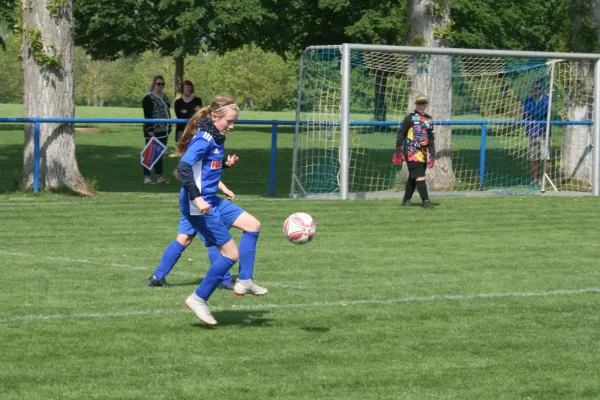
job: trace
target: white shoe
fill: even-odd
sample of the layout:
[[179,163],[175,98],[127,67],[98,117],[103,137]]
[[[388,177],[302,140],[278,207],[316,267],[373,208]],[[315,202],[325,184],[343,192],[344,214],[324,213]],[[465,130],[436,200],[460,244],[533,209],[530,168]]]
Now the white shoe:
[[265,288],[255,284],[251,278],[247,280],[238,280],[235,285],[234,290],[234,294],[238,296],[243,296],[246,294],[251,294],[257,296],[262,296],[268,294],[268,290]]
[[185,301],[185,305],[196,314],[201,321],[207,325],[212,326],[216,326],[217,322],[213,317],[206,301],[198,296],[193,292]]

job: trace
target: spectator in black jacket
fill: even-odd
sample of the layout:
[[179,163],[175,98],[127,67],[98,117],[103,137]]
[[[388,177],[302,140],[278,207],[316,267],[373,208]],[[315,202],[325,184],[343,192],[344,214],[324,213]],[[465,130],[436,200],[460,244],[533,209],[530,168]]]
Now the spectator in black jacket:
[[[192,82],[188,80],[185,80],[182,85],[182,97],[178,99],[174,102],[174,108],[177,119],[188,119],[192,117],[196,111],[202,108],[202,99],[194,95],[194,86]],[[179,141],[182,135],[186,125],[185,123],[179,123],[176,127],[176,141]]]

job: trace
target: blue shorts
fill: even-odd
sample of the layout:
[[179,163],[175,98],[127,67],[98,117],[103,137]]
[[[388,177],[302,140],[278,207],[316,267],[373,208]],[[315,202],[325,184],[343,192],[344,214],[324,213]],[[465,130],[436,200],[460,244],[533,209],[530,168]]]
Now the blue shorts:
[[219,198],[211,208],[211,211],[205,216],[188,216],[182,215],[179,222],[178,233],[193,236],[198,235],[200,239],[205,242],[206,247],[210,247],[214,245],[220,245],[224,244],[231,239],[231,235],[227,232],[228,235],[223,235],[223,240],[227,237],[229,238],[224,242],[219,244],[215,244],[216,242],[206,240],[203,231],[197,229],[202,223],[197,220],[207,218],[213,222],[207,223],[207,228],[216,228],[214,218],[211,214],[216,213],[219,217],[221,224],[225,227],[227,231],[230,229],[234,222],[244,211],[244,210],[235,204],[225,199]]

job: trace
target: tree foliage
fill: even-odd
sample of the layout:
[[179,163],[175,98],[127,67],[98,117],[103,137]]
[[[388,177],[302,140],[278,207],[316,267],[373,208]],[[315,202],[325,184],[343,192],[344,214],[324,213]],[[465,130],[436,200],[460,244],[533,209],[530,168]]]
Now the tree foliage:
[[[163,74],[171,85],[175,74],[172,57],[185,57],[185,78],[193,80],[201,97],[209,97],[223,91],[232,92],[237,85],[246,106],[258,109],[280,109],[294,103],[297,65],[296,56],[309,45],[339,44],[345,42],[403,45],[408,44],[407,1],[288,0],[244,0],[230,2],[189,0],[102,0],[96,1],[74,0],[76,41],[81,44],[75,55],[76,104],[80,105],[95,104],[137,107],[152,76],[157,73]],[[590,15],[590,3],[599,0],[531,0],[526,3],[515,0],[451,0],[452,36],[453,47],[565,51],[594,51],[598,43]],[[0,102],[21,102],[23,97],[19,55],[20,37],[9,34],[17,17],[18,2],[14,0],[0,0],[0,35],[4,39],[6,51],[0,50],[0,77],[8,89],[0,92]],[[284,56],[285,61],[270,52]],[[95,60],[115,60],[110,63]]]
[[[454,25],[452,39],[454,47],[540,51],[592,51],[597,40],[589,15],[589,0],[529,0],[525,2],[517,0],[481,0],[475,2],[471,0],[451,0],[451,15]],[[577,16],[583,18],[583,23],[574,25],[572,19]]]
[[2,90],[0,90],[0,103],[23,103],[23,74],[21,70],[20,57],[20,51],[21,41],[19,37],[15,35],[7,35],[5,39],[6,47],[6,51],[0,51],[0,65],[3,65],[0,69],[0,82],[2,82]]

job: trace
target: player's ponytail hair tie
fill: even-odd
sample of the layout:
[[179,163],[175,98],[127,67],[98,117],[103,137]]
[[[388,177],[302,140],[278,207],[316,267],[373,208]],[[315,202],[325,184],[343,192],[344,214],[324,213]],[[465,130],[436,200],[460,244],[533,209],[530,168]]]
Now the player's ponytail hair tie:
[[[216,112],[228,107],[234,107],[239,108],[239,106],[235,103],[231,103],[211,111],[212,112]],[[211,108],[211,106],[209,106],[209,111]]]

